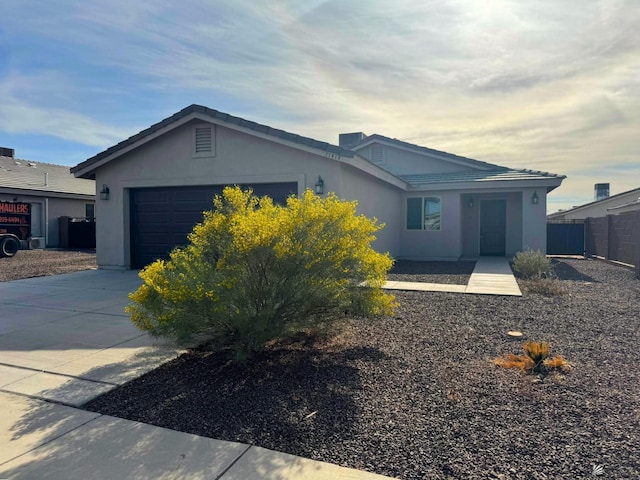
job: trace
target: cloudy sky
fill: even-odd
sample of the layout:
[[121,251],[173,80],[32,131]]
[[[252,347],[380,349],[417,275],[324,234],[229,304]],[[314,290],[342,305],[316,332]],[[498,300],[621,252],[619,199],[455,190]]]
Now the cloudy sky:
[[0,0],[0,145],[16,149],[17,157],[72,166],[193,103],[336,144],[339,132],[377,133],[456,154],[516,168],[527,168],[568,175],[564,184],[549,196],[549,212],[593,200],[593,183],[610,182],[612,195],[640,186],[640,5],[637,0],[326,0],[102,0]]

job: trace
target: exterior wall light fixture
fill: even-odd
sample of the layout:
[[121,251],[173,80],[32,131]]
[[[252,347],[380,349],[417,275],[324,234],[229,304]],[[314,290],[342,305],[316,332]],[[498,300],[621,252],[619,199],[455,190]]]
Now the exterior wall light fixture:
[[318,180],[315,185],[315,193],[319,195],[322,195],[324,192],[324,182],[320,175],[318,178]]
[[100,199],[103,200],[108,200],[109,198],[109,192],[110,194],[109,187],[105,184],[104,183],[101,190],[99,193]]
[[474,204],[474,201],[472,197],[471,196],[468,200],[468,206],[469,208],[473,208]]
[[531,200],[532,204],[537,205],[539,203],[539,199],[537,193],[538,192],[534,192],[531,198]]

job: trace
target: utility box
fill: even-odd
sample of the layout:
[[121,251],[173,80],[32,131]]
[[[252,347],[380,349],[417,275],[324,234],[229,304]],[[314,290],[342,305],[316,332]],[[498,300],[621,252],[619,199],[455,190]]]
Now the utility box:
[[59,219],[59,245],[61,248],[74,249],[91,249],[96,247],[96,235],[95,220],[86,218],[74,218],[62,215]]

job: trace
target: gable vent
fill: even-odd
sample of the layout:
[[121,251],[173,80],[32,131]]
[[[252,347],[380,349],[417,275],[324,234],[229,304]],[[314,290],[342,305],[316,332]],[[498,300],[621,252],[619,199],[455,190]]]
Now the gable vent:
[[378,164],[384,164],[385,162],[385,151],[384,147],[385,146],[373,144],[371,148],[371,161]]
[[211,153],[213,149],[213,136],[212,127],[208,126],[201,127],[195,127],[195,154]]

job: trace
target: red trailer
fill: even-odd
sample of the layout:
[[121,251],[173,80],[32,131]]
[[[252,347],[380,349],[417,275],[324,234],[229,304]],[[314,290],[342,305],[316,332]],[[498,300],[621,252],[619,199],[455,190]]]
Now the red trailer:
[[11,257],[15,255],[19,249],[27,247],[31,234],[31,206],[29,203],[15,202],[4,202],[0,201],[0,257]]

